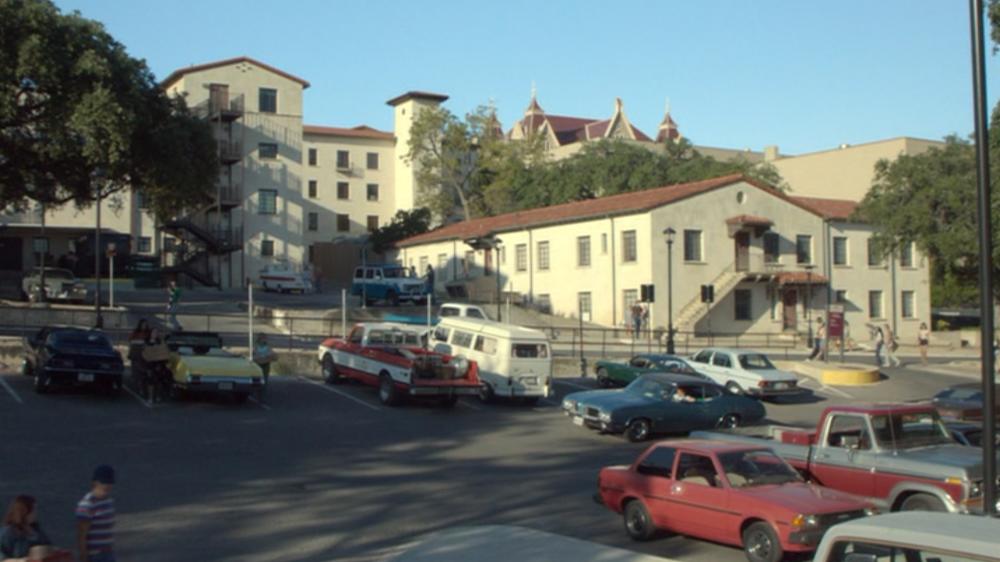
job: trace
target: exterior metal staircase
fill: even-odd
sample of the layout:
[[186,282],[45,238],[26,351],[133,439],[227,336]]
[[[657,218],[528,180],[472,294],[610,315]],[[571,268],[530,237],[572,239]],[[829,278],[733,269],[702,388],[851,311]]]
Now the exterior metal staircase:
[[692,331],[696,323],[704,317],[715,303],[721,301],[728,293],[734,289],[747,274],[743,271],[735,271],[735,264],[731,264],[713,280],[715,302],[706,304],[701,302],[700,292],[679,311],[675,323],[675,329],[681,332]]

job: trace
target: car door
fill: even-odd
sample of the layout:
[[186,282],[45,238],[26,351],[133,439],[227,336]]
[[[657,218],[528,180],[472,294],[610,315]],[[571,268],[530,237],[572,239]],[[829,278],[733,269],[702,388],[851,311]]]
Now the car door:
[[678,533],[716,540],[724,540],[725,529],[738,525],[737,519],[740,514],[729,511],[729,489],[725,488],[713,458],[709,455],[694,452],[680,451],[676,464],[674,478],[670,491],[670,495],[673,511],[671,515],[675,529]]
[[636,356],[629,360],[628,365],[618,365],[614,367],[611,374],[611,378],[617,382],[624,384],[629,383],[644,372],[648,368],[649,362],[647,358],[640,356]]
[[827,422],[822,442],[815,448],[810,470],[813,475],[822,485],[846,492],[868,497],[873,496],[875,491],[875,460],[876,454],[873,450],[873,441],[867,418],[862,415],[842,413],[831,415]]
[[[687,432],[695,428],[704,427],[704,407],[700,402],[700,385],[694,384],[677,384],[670,387],[668,392],[662,395],[653,407],[656,413],[653,417],[653,430],[658,433],[676,433]],[[678,389],[682,387],[692,400],[680,399]]]
[[675,524],[671,502],[670,491],[673,484],[673,469],[676,456],[676,448],[669,446],[662,445],[651,449],[636,465],[640,489],[632,491],[640,493],[652,519],[657,527],[663,529],[672,529]]

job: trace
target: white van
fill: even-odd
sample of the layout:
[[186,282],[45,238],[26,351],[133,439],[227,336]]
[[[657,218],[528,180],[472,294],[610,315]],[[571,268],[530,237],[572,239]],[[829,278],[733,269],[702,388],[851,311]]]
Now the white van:
[[540,331],[496,322],[465,317],[445,317],[435,327],[432,338],[435,351],[464,357],[476,361],[482,383],[480,399],[488,403],[496,397],[519,398],[532,403],[552,393],[552,359],[550,345],[544,333]]
[[455,317],[467,317],[488,320],[489,318],[485,311],[479,306],[461,303],[444,303],[439,307],[438,314],[438,318]]

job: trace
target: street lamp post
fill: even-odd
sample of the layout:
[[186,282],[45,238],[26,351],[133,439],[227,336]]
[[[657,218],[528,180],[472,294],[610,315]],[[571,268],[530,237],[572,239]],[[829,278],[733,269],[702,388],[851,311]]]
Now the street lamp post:
[[806,312],[808,332],[807,342],[809,347],[813,348],[813,334],[811,322],[811,281],[812,271],[816,266],[811,264],[803,266],[807,273],[807,292],[805,305],[806,307]]
[[668,324],[667,347],[667,354],[675,354],[674,329],[672,320],[672,247],[676,232],[672,227],[668,227],[662,232],[666,236],[666,240],[668,251],[668,262],[667,266],[668,274],[667,300],[668,312]]
[[497,321],[502,323],[501,308],[502,295],[501,292],[501,276],[500,249],[501,239],[493,237],[492,241],[492,245],[496,267],[495,271],[496,277],[496,308]]

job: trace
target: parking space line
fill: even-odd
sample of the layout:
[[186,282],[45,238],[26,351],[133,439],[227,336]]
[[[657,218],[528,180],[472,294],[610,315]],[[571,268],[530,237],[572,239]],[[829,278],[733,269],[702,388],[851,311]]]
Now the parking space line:
[[324,390],[338,395],[348,399],[375,411],[382,411],[379,407],[366,402],[349,394],[331,387],[327,385],[314,381],[303,376],[297,376],[298,379],[309,384],[317,386]]
[[269,411],[273,409],[272,408],[266,404],[257,400],[255,397],[251,396],[250,395],[249,400],[258,405],[264,409]]
[[561,384],[584,390],[593,390],[593,388],[581,385],[567,381],[563,381],[558,379],[554,379],[555,384]]
[[840,395],[842,397],[851,399],[855,398],[852,395],[836,388],[825,385],[822,385],[819,389],[824,390]]
[[475,405],[465,401],[459,401],[459,405],[460,405],[469,409],[475,410],[480,412],[483,408],[477,405]]
[[133,391],[127,386],[121,386],[126,392],[132,396],[144,406],[148,409],[152,409],[153,406]]
[[0,376],[0,383],[8,392],[19,404],[23,404],[23,400],[13,388],[6,381],[4,377]]

